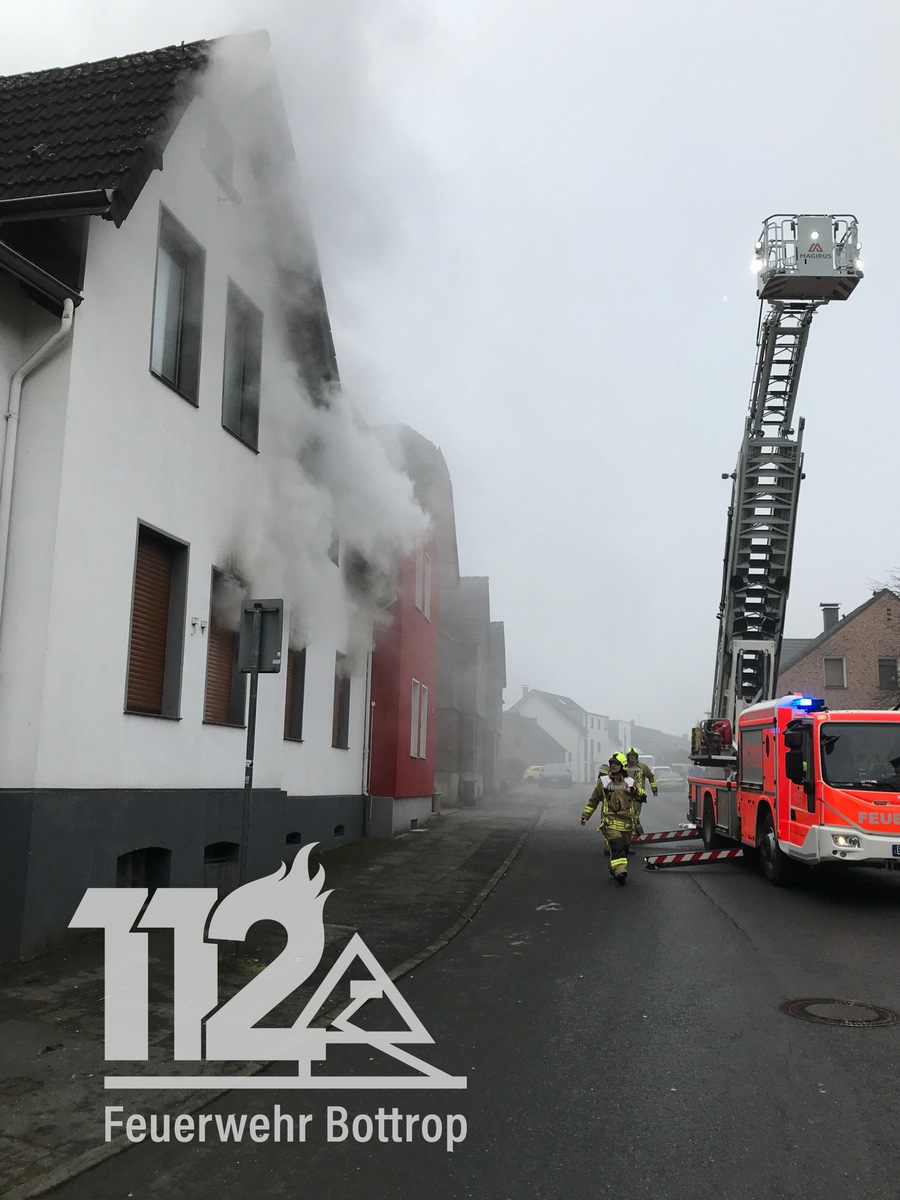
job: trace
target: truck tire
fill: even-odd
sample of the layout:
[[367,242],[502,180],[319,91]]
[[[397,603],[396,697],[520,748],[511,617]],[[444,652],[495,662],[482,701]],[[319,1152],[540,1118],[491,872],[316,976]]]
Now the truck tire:
[[712,799],[707,796],[704,802],[701,831],[703,844],[706,852],[723,848],[725,844],[723,838],[716,832]]
[[760,861],[765,878],[775,886],[784,886],[791,883],[796,877],[796,868],[792,860],[779,849],[772,814],[767,810],[762,818],[758,843]]

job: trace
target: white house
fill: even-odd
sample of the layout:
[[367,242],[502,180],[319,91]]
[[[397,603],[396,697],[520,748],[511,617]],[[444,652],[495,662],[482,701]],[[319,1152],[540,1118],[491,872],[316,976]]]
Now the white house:
[[611,730],[609,716],[587,711],[569,697],[531,688],[524,688],[522,697],[507,711],[534,718],[540,727],[566,749],[566,763],[572,772],[574,782],[591,783],[596,781],[601,765],[607,762],[613,752],[628,748],[620,743],[623,736],[629,737],[631,722],[612,722],[616,737]]
[[[0,79],[0,383],[7,398],[0,491],[0,959],[35,953],[62,933],[86,886],[236,884],[239,857],[251,877],[272,871],[309,841],[334,843],[363,833],[368,659],[381,570],[422,531],[422,515],[378,444],[351,415],[341,394],[322,288],[265,35],[256,34]],[[284,600],[281,671],[259,676],[252,806],[244,810],[248,678],[235,666],[240,610],[248,598]]]

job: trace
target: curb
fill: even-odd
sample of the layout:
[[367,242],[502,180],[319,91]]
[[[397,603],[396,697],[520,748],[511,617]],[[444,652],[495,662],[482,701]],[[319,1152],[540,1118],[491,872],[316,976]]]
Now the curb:
[[[458,935],[470,922],[516,859],[541,817],[540,812],[498,868],[456,921],[441,935],[420,951],[386,973],[391,980],[401,978],[436,954]],[[30,1200],[41,1195],[73,1178],[134,1147],[124,1134],[120,1137],[84,1153],[69,1162],[31,1181],[20,1184],[8,1192],[0,1193],[0,1200]],[[235,1090],[226,1088],[219,1091],[202,1092],[194,1103],[188,1102],[179,1110],[188,1113],[195,1112]],[[323,1015],[322,1019],[326,1024],[346,1007],[342,1002]],[[261,1074],[268,1068],[267,1064],[246,1074]]]

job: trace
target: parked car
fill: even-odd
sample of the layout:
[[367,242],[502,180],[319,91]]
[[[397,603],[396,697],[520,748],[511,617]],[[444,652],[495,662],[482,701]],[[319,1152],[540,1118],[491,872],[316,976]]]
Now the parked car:
[[527,768],[523,775],[522,782],[526,783],[530,782],[539,783],[543,768],[541,765],[532,765]]
[[540,777],[539,784],[540,789],[551,788],[570,788],[572,784],[572,773],[566,765],[561,763],[551,763],[543,766]]
[[655,768],[654,773],[659,790],[682,790],[685,786],[685,782],[684,778],[668,766],[662,766]]

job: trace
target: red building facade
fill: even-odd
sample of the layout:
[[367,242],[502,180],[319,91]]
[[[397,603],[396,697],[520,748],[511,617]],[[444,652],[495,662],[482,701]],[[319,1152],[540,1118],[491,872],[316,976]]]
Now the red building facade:
[[426,824],[431,815],[434,789],[435,741],[438,671],[438,612],[440,587],[459,587],[459,574],[451,484],[442,452],[407,426],[384,432],[400,442],[404,466],[413,483],[416,497],[431,519],[431,532],[425,543],[404,562],[394,582],[397,595],[375,637],[371,667],[367,788],[369,799],[368,833],[374,836],[388,836]]

